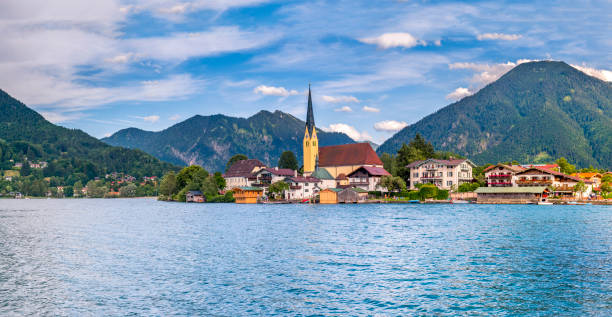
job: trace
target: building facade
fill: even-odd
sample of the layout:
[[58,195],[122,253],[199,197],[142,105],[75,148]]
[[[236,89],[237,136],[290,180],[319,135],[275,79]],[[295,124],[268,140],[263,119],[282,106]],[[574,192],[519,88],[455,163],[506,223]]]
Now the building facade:
[[379,167],[366,166],[362,166],[354,171],[348,175],[349,181],[349,186],[356,187],[360,188],[367,191],[381,191],[385,190],[380,185],[381,178],[384,176],[390,176],[392,175],[383,168]]
[[410,180],[409,189],[416,189],[416,184],[435,184],[438,188],[448,190],[455,189],[460,185],[464,183],[469,183],[473,181],[472,171],[475,166],[469,159],[452,159],[448,160],[428,159],[426,160],[416,161],[406,166],[410,171]]
[[262,162],[256,159],[248,159],[239,161],[233,164],[223,176],[226,181],[226,190],[230,190],[236,187],[245,187],[250,185],[254,179],[252,175],[261,169],[266,167]]

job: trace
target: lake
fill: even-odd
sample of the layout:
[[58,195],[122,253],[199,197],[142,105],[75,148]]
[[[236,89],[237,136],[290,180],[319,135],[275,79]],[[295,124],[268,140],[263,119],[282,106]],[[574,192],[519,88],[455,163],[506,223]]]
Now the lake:
[[369,204],[365,205],[257,205],[165,203],[149,199],[0,200],[0,315],[87,315],[300,315],[610,315],[612,311],[612,206],[458,205]]

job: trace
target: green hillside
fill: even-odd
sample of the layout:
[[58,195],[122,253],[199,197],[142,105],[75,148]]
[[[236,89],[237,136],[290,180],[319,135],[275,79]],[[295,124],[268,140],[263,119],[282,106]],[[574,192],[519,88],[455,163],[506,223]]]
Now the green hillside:
[[419,132],[439,150],[452,151],[466,156],[478,163],[491,163],[514,160],[527,163],[534,163],[550,161],[561,156],[584,167],[591,165],[603,168],[612,168],[612,84],[590,76],[562,62],[542,61],[521,64],[475,94],[445,107],[398,132],[378,148],[379,153],[396,153],[403,143],[407,143]]
[[[160,132],[151,132],[133,128],[121,130],[109,137],[101,140],[109,144],[132,148],[137,148],[149,153],[162,160],[181,165],[198,164],[212,171],[223,171],[227,160],[236,154],[244,154],[251,158],[256,158],[269,165],[276,165],[282,152],[288,150],[293,151],[301,161],[302,155],[302,139],[306,123],[289,114],[278,111],[273,112],[262,111],[248,118],[239,118],[222,115],[202,116],[197,115]],[[343,133],[331,133],[317,130],[320,146],[350,143],[355,142]]]
[[0,89],[0,169],[8,170],[17,162],[22,162],[26,159],[31,162],[46,161],[52,166],[45,170],[45,176],[65,176],[77,173],[87,175],[82,179],[90,179],[97,176],[103,176],[107,173],[114,172],[127,173],[134,176],[161,176],[164,172],[177,168],[170,164],[163,162],[141,151],[110,146],[87,134],[80,130],[69,129],[52,124],[35,111],[29,108]]

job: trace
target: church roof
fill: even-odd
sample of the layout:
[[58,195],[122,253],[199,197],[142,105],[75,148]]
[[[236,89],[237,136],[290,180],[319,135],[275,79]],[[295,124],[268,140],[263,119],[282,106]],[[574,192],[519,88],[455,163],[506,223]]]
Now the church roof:
[[313,131],[315,127],[314,117],[313,110],[311,94],[310,86],[309,84],[308,102],[307,115],[306,128],[308,131],[309,135],[312,135]]
[[256,159],[248,159],[246,160],[242,160],[237,162],[232,165],[224,175],[224,177],[249,177],[253,171],[255,167],[265,167],[265,165],[260,161]]
[[334,180],[334,178],[326,169],[322,168],[317,168],[311,175],[311,177],[314,177],[318,179],[325,180]]
[[383,163],[374,151],[369,143],[352,143],[354,144],[349,144],[321,147],[319,149],[319,166],[323,167],[355,165],[383,165]]

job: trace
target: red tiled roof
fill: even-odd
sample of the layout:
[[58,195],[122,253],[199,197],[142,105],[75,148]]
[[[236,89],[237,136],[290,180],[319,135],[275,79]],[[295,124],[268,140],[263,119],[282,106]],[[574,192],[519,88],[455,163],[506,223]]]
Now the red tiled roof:
[[237,162],[233,164],[223,176],[226,177],[249,177],[255,167],[265,167],[265,165],[260,161],[256,159],[250,159],[246,160],[242,160]]
[[266,168],[264,169],[272,174],[280,176],[291,176],[295,175],[295,171],[290,169],[271,168]]
[[381,167],[363,166],[361,167],[349,174],[349,176],[361,169],[363,169],[369,174],[373,176],[382,176],[391,175],[391,174]]
[[527,165],[521,165],[521,167],[525,169],[533,167],[537,167],[547,169],[553,170],[554,169],[558,169],[560,165],[556,164],[529,164]]
[[321,147],[319,149],[319,166],[324,167],[354,165],[383,165],[383,163],[374,151],[369,143],[355,143],[353,144],[349,144]]
[[499,164],[495,164],[497,165],[493,165],[486,168],[483,172],[486,172],[496,167],[502,166],[503,167],[511,170],[517,172],[523,171],[525,169],[519,165],[513,165]]
[[347,174],[342,173],[338,175],[336,179],[339,180],[345,180],[349,178],[345,175]]
[[313,177],[307,177],[299,176],[297,177],[290,177],[289,179],[293,182],[299,183],[304,182],[320,182],[322,181],[318,179]]
[[535,167],[528,168],[521,172],[520,172],[516,174],[521,174],[528,171],[533,169],[538,170],[545,173],[551,174],[557,176],[568,178],[578,182],[582,181],[582,182],[590,184],[593,183],[592,181],[583,179],[565,174],[557,171],[537,166],[533,166]]

